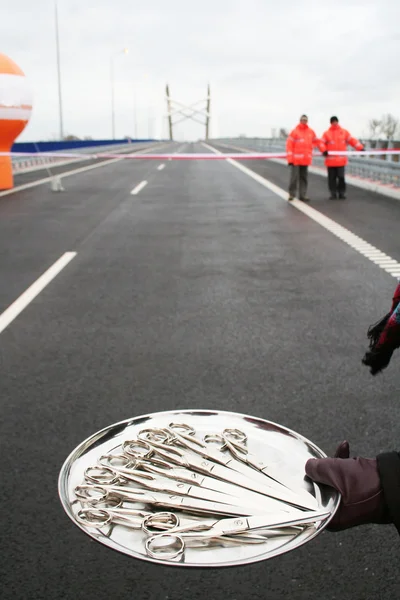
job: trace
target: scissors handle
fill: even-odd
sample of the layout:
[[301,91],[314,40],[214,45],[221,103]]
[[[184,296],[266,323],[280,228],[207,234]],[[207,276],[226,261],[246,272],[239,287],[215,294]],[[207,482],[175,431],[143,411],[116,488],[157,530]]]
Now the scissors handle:
[[235,429],[225,429],[222,434],[206,434],[203,439],[205,443],[209,444],[213,443],[219,445],[219,450],[222,452],[226,450],[229,450],[234,458],[238,458],[242,461],[248,452],[246,445],[247,437],[245,433]]
[[136,468],[139,460],[132,457],[128,457],[126,454],[120,453],[122,454],[116,454],[102,455],[98,460],[98,465],[104,467],[114,469],[115,467],[124,468]]
[[172,535],[168,533],[162,533],[164,534],[155,535],[148,538],[145,543],[145,549],[149,557],[159,559],[172,560],[184,554],[185,544],[181,537],[177,535]]
[[127,440],[123,443],[122,448],[123,453],[131,459],[146,459],[152,457],[154,450],[146,441],[138,438],[137,440]]
[[91,507],[82,509],[77,513],[77,519],[80,523],[90,527],[100,528],[111,524],[112,523],[119,523],[134,529],[141,529],[144,518],[149,514],[148,512],[132,510],[128,512],[127,511],[117,512],[110,509],[100,509]]
[[117,484],[121,483],[121,476],[115,471],[109,467],[103,466],[91,466],[86,469],[84,473],[84,477],[87,482],[92,483],[98,485],[104,485],[102,484],[110,485]]
[[191,426],[187,424],[181,423],[173,423],[173,422],[169,424],[169,429],[171,429],[175,432],[179,433],[183,433],[187,435],[194,436],[196,433],[195,429]]
[[77,519],[80,523],[90,527],[100,528],[109,524],[112,522],[112,518],[108,511],[104,509],[87,508],[79,510],[76,516]]
[[141,430],[138,434],[138,440],[141,440],[145,442],[151,442],[149,443],[155,442],[163,444],[170,444],[173,440],[174,436],[165,429],[161,428],[148,428]]
[[223,436],[227,439],[232,443],[239,445],[240,444],[244,451],[247,448],[245,448],[247,441],[247,435],[242,431],[238,429],[234,428],[228,428],[223,431]]

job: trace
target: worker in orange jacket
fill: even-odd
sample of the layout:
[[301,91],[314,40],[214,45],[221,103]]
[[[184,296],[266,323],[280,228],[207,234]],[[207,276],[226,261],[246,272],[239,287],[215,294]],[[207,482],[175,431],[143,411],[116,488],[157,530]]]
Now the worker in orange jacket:
[[317,138],[316,134],[308,125],[308,116],[302,115],[299,123],[288,136],[286,145],[287,159],[288,164],[291,168],[291,173],[289,187],[289,201],[292,201],[296,195],[297,187],[299,187],[299,199],[305,202],[310,202],[307,196],[308,178],[308,168],[312,162],[313,145],[318,147],[323,154],[327,157],[326,147],[322,140]]
[[[324,161],[328,171],[328,185],[330,192],[330,199],[345,199],[346,184],[345,179],[345,167],[348,162],[347,156],[333,155],[329,154]],[[363,146],[356,138],[352,137],[348,131],[340,126],[337,116],[333,116],[330,120],[331,125],[329,129],[323,134],[322,138],[328,151],[346,151],[349,144],[359,151],[364,150]]]

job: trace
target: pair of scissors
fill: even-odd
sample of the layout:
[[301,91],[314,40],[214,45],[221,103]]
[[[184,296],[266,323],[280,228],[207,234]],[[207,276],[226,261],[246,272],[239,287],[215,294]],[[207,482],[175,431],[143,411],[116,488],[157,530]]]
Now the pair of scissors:
[[[129,456],[132,456],[131,448],[137,446],[138,442],[143,447],[147,446],[148,456],[151,456],[151,451],[166,461],[227,482],[277,500],[303,509],[312,510],[318,510],[318,503],[315,497],[305,490],[293,491],[267,478],[253,469],[234,458],[227,457],[219,451],[211,449],[206,443],[199,442],[189,435],[182,434],[166,429],[167,440],[173,435],[192,452],[188,453],[176,446],[172,446],[149,439],[148,433],[144,434],[144,440],[140,432],[138,441],[126,441],[123,446],[123,452]],[[158,435],[163,430],[157,430]]]
[[[147,511],[124,508],[112,508],[114,507],[100,508],[94,505],[93,507],[83,508],[78,511],[76,515],[77,522],[89,527],[99,528],[107,526],[111,524],[121,524],[136,529],[141,529],[143,521],[146,517],[153,514]],[[160,520],[163,521],[164,517],[164,513],[160,512]],[[168,527],[163,528],[168,530]]]
[[220,434],[208,434],[203,438],[206,443],[216,443],[220,445],[219,450],[221,451],[228,450],[236,458],[257,471],[262,473],[276,482],[289,489],[293,489],[296,485],[294,478],[284,476],[282,470],[274,467],[274,466],[260,459],[255,455],[250,453],[246,447],[247,437],[245,433],[237,429],[226,429]]
[[[154,558],[161,558],[165,560],[172,560],[183,554],[186,546],[185,538],[204,539],[211,539],[218,537],[238,535],[255,530],[273,530],[296,526],[314,525],[330,516],[330,512],[310,512],[304,512],[300,518],[296,515],[277,522],[277,515],[267,516],[250,516],[246,518],[235,518],[201,521],[197,525],[179,526],[164,533],[154,535],[147,539],[145,546],[147,554]],[[289,529],[287,535],[291,534]]]
[[[80,485],[75,488],[75,496],[80,500],[93,506],[101,502],[106,502],[109,497],[122,499],[132,503],[140,503],[140,504],[179,510],[190,513],[211,515],[230,516],[246,516],[254,514],[265,514],[266,510],[261,504],[257,509],[242,507],[229,503],[212,502],[207,500],[148,490],[137,489],[126,486],[110,485],[103,484],[101,485]],[[268,504],[269,511],[283,515],[287,514],[281,504],[277,502],[274,505]],[[304,514],[301,511],[297,511],[298,515]]]
[[[246,461],[243,455],[248,453],[246,446],[247,438],[245,433],[237,429],[226,429],[223,434],[224,440],[221,448],[229,446],[233,461],[221,456],[220,451],[213,451],[207,447],[211,437],[216,441],[214,436],[209,436],[205,443],[195,438],[195,429],[186,424],[171,423],[166,429],[146,429],[139,433],[138,438],[152,442],[162,442],[166,444],[176,444],[187,448],[218,463],[238,471],[257,481],[262,485],[268,481],[267,485],[282,487],[291,490],[299,485],[293,480],[288,478],[286,483],[282,482],[281,470],[275,469],[273,478],[265,470],[266,464],[253,455],[249,455]],[[297,489],[297,494],[303,496],[303,502],[316,502],[314,497],[306,489]],[[268,465],[269,471],[272,475],[272,466]],[[266,480],[264,475],[268,475],[270,479]],[[307,504],[304,508],[313,508]],[[315,503],[314,509],[318,508]],[[164,434],[164,441],[161,439]],[[263,477],[259,477],[262,473]]]
[[[198,521],[191,519],[183,519],[175,513],[169,512],[158,512],[152,513],[139,510],[123,508],[92,508],[81,508],[76,515],[77,521],[86,527],[101,528],[113,524],[118,524],[133,529],[141,530],[149,536],[153,536],[161,531],[175,530],[177,528],[189,529],[198,527]],[[240,538],[243,543],[265,543],[267,537],[260,535],[256,535],[246,532],[239,534]]]
[[[118,485],[133,482],[149,490],[192,498],[198,498],[209,501],[213,503],[227,503],[237,507],[238,514],[251,514],[255,511],[259,511],[259,501],[253,499],[240,496],[235,496],[234,490],[230,495],[187,483],[181,481],[175,477],[156,476],[148,472],[133,469],[118,467],[95,466],[85,469],[85,480],[96,485]],[[273,506],[268,498],[263,501],[263,511],[268,510],[268,505],[274,510],[276,510],[275,501],[273,501]]]
[[[290,490],[295,490],[298,494],[303,496],[303,500],[310,501],[310,493],[305,489],[299,489],[298,478],[293,474],[288,474],[287,464],[285,464],[284,455],[275,448],[271,446],[271,450],[275,456],[279,454],[279,459],[274,459],[275,466],[270,461],[268,464],[257,456],[249,453],[247,446],[247,436],[245,432],[235,428],[227,428],[220,434],[208,434],[202,439],[206,444],[211,442],[218,443],[219,447],[219,451],[229,450],[233,458],[270,478],[268,484],[282,486]],[[195,429],[186,424],[181,424],[171,423],[166,431],[170,439],[169,443],[173,443],[174,439],[178,440],[177,434],[188,442],[201,443],[193,437],[195,434]],[[246,471],[249,477],[252,476]]]
[[[269,501],[264,496],[253,491],[238,487],[230,483],[200,474],[187,468],[175,467],[164,461],[157,461],[154,465],[151,459],[141,458],[132,462],[132,459],[124,455],[106,455],[99,458],[99,464],[106,468],[110,468],[123,477],[125,475],[128,480],[130,475],[138,466],[146,472],[162,476],[157,479],[164,482],[164,491],[168,490],[171,486],[165,483],[165,478],[174,480],[181,487],[173,489],[182,493],[182,487],[179,483],[184,483],[195,487],[191,491],[191,495],[195,495],[200,498],[210,498],[210,493],[214,492],[213,498],[217,501],[228,502],[232,502],[232,498],[227,498],[226,496],[233,497],[237,503],[248,508],[252,505],[259,507],[261,501],[264,504]],[[106,483],[113,483],[112,481],[108,481],[106,477],[101,478],[102,474],[94,479],[91,475],[86,472],[86,476],[90,482],[99,484]],[[133,441],[130,447],[130,453],[134,452]],[[142,456],[142,441],[140,444],[140,456]],[[148,450],[147,455],[151,454],[153,450]],[[221,493],[220,497],[214,494]],[[163,463],[162,467],[157,465]],[[114,464],[118,461],[118,466]]]

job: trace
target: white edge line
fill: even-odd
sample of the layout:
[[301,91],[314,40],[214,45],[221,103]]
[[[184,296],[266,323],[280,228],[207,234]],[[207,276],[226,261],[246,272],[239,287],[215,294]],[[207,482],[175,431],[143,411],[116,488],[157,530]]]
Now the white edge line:
[[0,334],[39,294],[64,268],[72,259],[76,256],[77,252],[66,252],[46,271],[24,292],[0,315]]
[[131,195],[136,195],[146,186],[148,182],[145,180],[140,183],[131,191]]
[[[366,241],[313,208],[296,199],[290,202],[290,204],[319,224],[369,260],[396,278],[400,267],[400,263],[388,255],[384,254],[369,257],[366,253],[365,248]],[[287,201],[288,193],[268,180],[236,161],[228,158],[226,161],[245,173],[281,198]],[[202,145],[211,151],[217,154],[223,154],[222,152],[203,142]]]
[[[347,183],[356,187],[398,200],[400,200],[400,189],[387,187],[383,184],[379,184],[379,182],[368,181],[353,175],[348,174],[346,177]],[[310,166],[309,168],[309,172],[320,176],[326,176],[326,172],[324,167]],[[235,149],[242,152],[250,153],[250,150],[248,149],[230,144],[219,143],[219,145]],[[287,161],[283,159],[273,158],[271,161],[279,164],[286,165]]]

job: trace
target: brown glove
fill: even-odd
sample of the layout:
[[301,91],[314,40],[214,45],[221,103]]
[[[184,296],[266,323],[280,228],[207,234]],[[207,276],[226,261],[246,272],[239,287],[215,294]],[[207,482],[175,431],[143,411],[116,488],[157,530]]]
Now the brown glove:
[[305,466],[306,473],[313,481],[334,487],[341,495],[342,499],[338,510],[327,528],[332,531],[337,531],[368,523],[391,523],[385,503],[376,459],[358,458],[350,458],[349,442],[345,441],[340,444],[335,453],[335,458],[309,459]]

